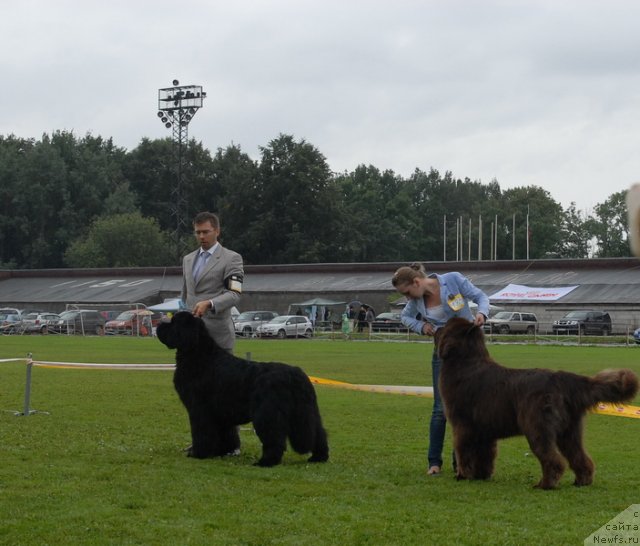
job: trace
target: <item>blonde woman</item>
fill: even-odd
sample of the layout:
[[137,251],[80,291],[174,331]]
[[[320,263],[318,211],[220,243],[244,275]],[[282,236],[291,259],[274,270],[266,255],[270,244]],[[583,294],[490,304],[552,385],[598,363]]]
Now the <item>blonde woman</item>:
[[[489,299],[485,293],[472,284],[468,278],[456,271],[443,274],[427,274],[422,264],[414,264],[401,267],[393,274],[392,283],[398,292],[406,297],[408,301],[401,314],[401,322],[413,331],[422,335],[432,335],[452,317],[463,317],[482,327],[489,312]],[[434,395],[434,403],[430,423],[428,457],[428,475],[440,475],[443,465],[442,454],[446,425],[446,420],[438,386],[438,381],[441,362],[434,346],[432,357],[432,376]],[[475,318],[469,307],[469,301],[476,303],[478,307]]]

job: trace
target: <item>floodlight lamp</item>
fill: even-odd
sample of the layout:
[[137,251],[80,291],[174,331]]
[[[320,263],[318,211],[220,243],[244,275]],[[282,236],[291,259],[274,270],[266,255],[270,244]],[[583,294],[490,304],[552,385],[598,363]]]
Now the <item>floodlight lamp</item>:
[[170,128],[172,127],[172,123],[171,122],[167,122],[166,124],[165,122],[165,126],[166,128]]
[[168,118],[165,116],[164,115],[161,119],[162,122],[165,123],[168,121]]
[[158,111],[157,114],[158,117],[161,118],[163,117],[164,113],[162,111]]
[[179,85],[179,81],[176,79],[174,79],[172,83],[173,83],[174,86],[178,86]]

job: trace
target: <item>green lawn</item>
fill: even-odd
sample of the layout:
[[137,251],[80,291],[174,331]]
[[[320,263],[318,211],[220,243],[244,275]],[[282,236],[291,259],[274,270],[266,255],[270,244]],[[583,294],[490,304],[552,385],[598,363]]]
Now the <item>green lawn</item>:
[[[420,397],[349,391],[322,386],[316,387],[331,446],[330,463],[310,466],[298,454],[287,452],[283,465],[270,469],[253,467],[261,448],[249,425],[241,429],[243,448],[240,457],[200,461],[186,458],[181,449],[189,443],[188,419],[173,389],[170,372],[33,368],[32,408],[44,412],[21,418],[12,413],[23,408],[25,363],[0,363],[0,446],[0,544],[15,545],[155,545],[458,544],[581,544],[590,533],[638,500],[638,439],[640,420],[591,414],[586,425],[586,445],[598,468],[593,486],[575,489],[568,471],[555,492],[532,489],[541,472],[522,437],[501,442],[494,478],[487,482],[455,482],[449,467],[441,477],[427,478],[425,454],[431,399]],[[306,340],[240,340],[235,353],[259,361],[275,359],[299,365],[311,375],[355,383],[409,385],[429,385],[431,344]],[[30,351],[35,360],[123,363],[172,362],[174,354],[154,339],[6,336],[0,338],[0,358],[22,357]],[[560,368],[590,374],[607,367],[629,367],[640,373],[636,347],[563,347],[524,345],[494,345],[489,348],[496,359],[511,366]],[[445,449],[451,451],[449,429]]]

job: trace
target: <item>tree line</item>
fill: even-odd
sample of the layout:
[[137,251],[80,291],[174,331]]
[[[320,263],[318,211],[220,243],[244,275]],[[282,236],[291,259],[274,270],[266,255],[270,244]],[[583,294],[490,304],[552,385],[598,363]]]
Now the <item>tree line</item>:
[[614,193],[589,214],[577,210],[574,202],[566,210],[543,188],[531,186],[502,190],[496,180],[487,183],[454,177],[450,172],[415,170],[408,178],[372,165],[360,165],[350,172],[333,173],[322,153],[310,143],[283,133],[260,149],[260,157],[255,161],[233,143],[212,153],[192,138],[183,150],[182,185],[185,230],[176,237],[176,219],[172,212],[177,168],[171,139],[143,140],[130,152],[99,136],[78,137],[71,132],[61,131],[43,135],[40,140],[0,135],[0,268],[11,269],[78,267],[122,267],[178,265],[181,251],[196,247],[190,229],[193,216],[204,209],[220,214],[223,244],[241,253],[247,264],[514,259],[613,257],[629,256],[625,192]]

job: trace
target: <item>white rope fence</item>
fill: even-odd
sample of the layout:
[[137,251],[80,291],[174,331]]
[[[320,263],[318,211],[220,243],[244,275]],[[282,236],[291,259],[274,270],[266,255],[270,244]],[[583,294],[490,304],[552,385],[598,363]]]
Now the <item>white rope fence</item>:
[[[175,364],[126,364],[104,363],[79,363],[48,361],[35,361],[32,357],[32,353],[28,353],[26,358],[0,359],[0,363],[7,362],[26,361],[26,377],[24,407],[22,412],[13,412],[18,416],[27,416],[36,413],[47,413],[34,410],[30,408],[32,367],[67,369],[119,370],[142,371],[171,371],[175,370]],[[310,376],[310,380],[315,384],[351,390],[380,393],[397,394],[427,397],[433,397],[433,388],[426,386],[403,386],[355,384]],[[634,406],[599,403],[594,409],[594,413],[640,419],[640,407]],[[247,353],[246,359],[251,361],[251,353]]]

